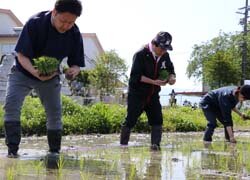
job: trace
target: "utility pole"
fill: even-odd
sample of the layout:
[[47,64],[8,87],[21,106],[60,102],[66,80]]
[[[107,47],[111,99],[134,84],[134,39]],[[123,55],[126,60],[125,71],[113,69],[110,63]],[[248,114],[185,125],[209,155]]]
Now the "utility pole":
[[242,71],[241,84],[242,86],[244,84],[244,80],[246,80],[246,73],[247,57],[247,36],[248,28],[247,30],[248,16],[248,11],[250,8],[249,6],[248,8],[248,0],[246,0],[245,7],[239,8],[239,10],[246,10],[242,13],[243,12],[236,12],[236,13],[245,15],[244,16],[244,18],[240,19],[240,24],[243,25],[243,35],[242,52],[242,61],[241,65]]

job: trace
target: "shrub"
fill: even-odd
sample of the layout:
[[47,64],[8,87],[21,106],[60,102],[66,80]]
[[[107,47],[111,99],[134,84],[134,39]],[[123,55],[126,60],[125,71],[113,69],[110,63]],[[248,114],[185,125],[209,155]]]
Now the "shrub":
[[[125,119],[126,115],[126,107],[116,104],[110,105],[112,104],[97,103],[90,106],[83,106],[76,103],[70,98],[62,95],[62,107],[63,131],[64,135],[73,134],[78,134],[101,133],[105,134],[110,133],[116,133],[120,132],[121,124]],[[179,132],[196,131],[204,131],[207,123],[201,109],[193,109],[190,107],[169,107],[163,109],[163,131],[168,132],[181,131]],[[22,131],[24,135],[34,135],[32,134],[42,135],[46,135],[46,118],[44,109],[38,98],[27,97],[23,106],[21,115]],[[133,129],[133,132],[150,132],[150,128],[145,112],[139,118],[136,125]],[[235,126],[245,127],[249,127],[250,121],[244,121],[237,115],[233,112],[233,117]],[[0,121],[0,135],[3,136],[3,121]],[[0,117],[3,119],[3,107],[0,105]],[[217,124],[222,127],[220,123]]]
[[178,131],[182,132],[193,131],[200,131],[204,130],[206,125],[206,121],[202,112],[200,109],[193,109],[190,107],[176,107],[174,108],[168,108],[163,110],[163,117],[164,119],[163,128],[168,130],[171,131]]
[[89,109],[87,107],[83,106],[80,105],[74,102],[71,98],[64,96],[62,96],[62,112],[63,118],[62,116],[63,122],[63,132],[65,135],[72,134],[82,134],[84,133],[86,128],[87,128],[86,117],[87,119]]
[[29,96],[25,98],[24,104],[22,110],[21,116],[22,132],[25,135],[30,135],[35,134],[39,135],[46,134],[46,117],[44,109],[40,102],[41,101],[37,98],[33,98]]
[[139,118],[136,125],[135,126],[133,130],[135,132],[140,132],[138,133],[146,132],[150,132],[150,127],[149,127],[147,118],[145,113],[143,113]]

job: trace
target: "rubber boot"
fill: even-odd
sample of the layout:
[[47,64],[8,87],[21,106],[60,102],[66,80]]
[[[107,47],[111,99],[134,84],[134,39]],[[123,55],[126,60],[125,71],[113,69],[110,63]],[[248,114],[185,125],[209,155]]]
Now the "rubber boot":
[[214,128],[208,127],[207,127],[204,134],[203,140],[207,142],[211,142],[212,141],[212,137],[214,132]]
[[128,145],[128,143],[130,136],[131,131],[130,128],[126,126],[122,126],[121,130],[120,139],[120,144],[123,145]]
[[49,152],[51,153],[55,153],[59,154],[60,153],[61,145],[62,130],[47,130],[47,136],[49,147]]
[[5,134],[5,142],[8,148],[8,155],[7,157],[11,158],[15,158],[19,157],[18,153],[19,146],[21,139],[21,125],[20,121],[7,121],[9,122],[4,122]]
[[162,126],[152,126],[151,131],[151,149],[154,150],[160,150],[160,146],[162,135]]
[[47,130],[47,136],[49,147],[49,151],[45,159],[45,163],[47,168],[52,169],[58,169],[58,165],[60,160],[60,155],[61,143],[62,131],[60,130]]
[[224,128],[225,140],[228,142],[230,142],[230,138],[226,128],[225,126]]

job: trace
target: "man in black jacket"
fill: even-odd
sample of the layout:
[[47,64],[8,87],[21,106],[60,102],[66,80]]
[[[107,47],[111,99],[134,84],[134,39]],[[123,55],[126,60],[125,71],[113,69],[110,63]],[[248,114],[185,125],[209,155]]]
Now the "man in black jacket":
[[151,132],[151,145],[152,149],[159,149],[161,140],[163,119],[162,116],[162,110],[159,98],[160,86],[165,86],[167,83],[171,85],[175,84],[175,73],[173,64],[171,61],[167,50],[172,50],[171,41],[172,43],[172,36],[167,32],[159,32],[153,40],[149,44],[145,45],[142,49],[135,53],[133,59],[133,63],[130,75],[128,97],[127,116],[122,126],[120,138],[120,145],[127,145],[129,140],[131,130],[135,125],[140,115],[145,111],[147,116],[149,125],[152,127]]

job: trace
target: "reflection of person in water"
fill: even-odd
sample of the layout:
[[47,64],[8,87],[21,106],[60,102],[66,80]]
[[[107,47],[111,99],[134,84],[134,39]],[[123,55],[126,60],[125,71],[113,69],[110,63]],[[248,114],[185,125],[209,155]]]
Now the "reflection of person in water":
[[[216,169],[219,167],[214,167],[219,163],[215,162],[217,161],[216,154],[211,151],[212,149],[212,147],[207,148],[209,149],[209,151],[205,150],[206,151],[201,151],[201,161],[200,159],[201,164],[201,168],[204,170],[212,169]],[[203,144],[206,145],[208,144]],[[217,155],[218,157],[218,154]]]
[[141,153],[137,150],[136,153],[132,153],[135,151],[130,151],[129,148],[123,148],[121,154],[120,169],[122,170],[121,172],[123,179],[161,179],[161,171],[162,171],[161,167],[162,157],[162,152],[160,151],[149,150],[142,149]]
[[[206,143],[204,143],[204,145],[207,150],[203,151],[201,151],[201,167],[205,172],[206,170],[208,171],[211,169],[216,169],[220,174],[226,171],[227,172],[237,172],[237,167],[239,167],[237,159],[238,157],[236,145],[235,143],[224,143],[224,149],[223,149],[218,152],[218,149],[215,151],[211,143],[210,144]],[[204,175],[201,175],[200,179],[208,179],[210,178],[209,174],[204,173]],[[211,179],[214,179],[215,178],[215,174],[213,174],[212,176],[211,174]],[[226,165],[225,163],[226,161]]]
[[146,167],[145,179],[162,179],[161,175],[162,173],[161,163],[162,159],[162,153],[160,152],[150,151],[150,160],[147,166]]
[[121,154],[121,159],[120,163],[121,168],[119,169],[123,170],[121,172],[123,178],[124,176],[124,179],[139,179],[138,175],[136,174],[137,170],[136,172],[136,167],[135,162],[132,161],[131,159],[132,159],[130,155],[130,152],[128,148],[123,148]]

